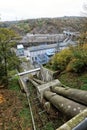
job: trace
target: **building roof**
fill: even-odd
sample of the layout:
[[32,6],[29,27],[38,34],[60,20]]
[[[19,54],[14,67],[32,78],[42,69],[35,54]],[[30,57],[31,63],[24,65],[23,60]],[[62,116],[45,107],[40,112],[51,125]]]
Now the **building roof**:
[[60,41],[64,39],[64,34],[31,34],[27,33],[24,37],[21,38],[23,39],[18,42],[21,43],[38,43],[51,42],[56,42]]
[[42,54],[38,55],[35,61],[37,62],[35,63],[41,64],[45,64],[49,61],[49,57],[45,54]]
[[25,47],[21,44],[19,45],[17,45],[17,49],[23,49]]
[[70,45],[76,45],[76,42],[74,42],[70,40],[66,41],[68,42],[63,42],[52,44],[46,44],[37,46],[29,47],[28,50],[29,52],[33,52],[42,50],[46,50],[47,49],[48,50],[49,48],[49,53],[54,53],[52,49],[57,49],[61,47],[68,47]]
[[46,53],[47,56],[51,56],[55,54],[55,49],[49,49]]
[[49,49],[53,48],[57,48],[56,47],[57,44],[53,44],[47,45],[46,44],[44,45],[36,46],[30,47],[27,49],[31,52],[32,52],[36,51]]

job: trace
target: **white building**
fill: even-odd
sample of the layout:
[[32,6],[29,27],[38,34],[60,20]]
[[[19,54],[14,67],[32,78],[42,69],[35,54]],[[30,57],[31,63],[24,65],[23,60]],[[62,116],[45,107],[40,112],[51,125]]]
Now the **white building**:
[[21,43],[20,45],[17,45],[17,55],[20,56],[24,56],[24,47]]

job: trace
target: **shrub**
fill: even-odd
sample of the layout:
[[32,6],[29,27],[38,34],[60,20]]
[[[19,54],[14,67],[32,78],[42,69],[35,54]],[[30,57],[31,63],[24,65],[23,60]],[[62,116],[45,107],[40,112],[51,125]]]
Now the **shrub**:
[[80,59],[72,59],[68,65],[67,64],[66,70],[68,71],[72,71],[78,73],[82,72],[84,67],[84,62]]
[[65,69],[68,63],[69,63],[72,56],[72,53],[70,49],[66,49],[62,50],[59,54],[58,52],[53,58],[52,61],[52,65],[55,70],[60,69],[58,70],[62,70],[61,71]]
[[83,44],[81,45],[80,45],[73,47],[72,46],[68,48],[61,51],[61,52],[54,55],[50,62],[51,64],[51,68],[55,69],[53,70],[58,70],[62,71],[66,70],[67,71],[72,71],[78,73],[79,73],[83,71],[87,68],[87,44]]

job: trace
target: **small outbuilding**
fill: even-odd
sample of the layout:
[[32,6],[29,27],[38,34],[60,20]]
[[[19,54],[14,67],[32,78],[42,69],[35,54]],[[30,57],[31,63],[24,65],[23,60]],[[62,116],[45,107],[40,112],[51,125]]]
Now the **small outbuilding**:
[[20,56],[24,56],[24,47],[21,43],[20,45],[17,45],[17,55]]

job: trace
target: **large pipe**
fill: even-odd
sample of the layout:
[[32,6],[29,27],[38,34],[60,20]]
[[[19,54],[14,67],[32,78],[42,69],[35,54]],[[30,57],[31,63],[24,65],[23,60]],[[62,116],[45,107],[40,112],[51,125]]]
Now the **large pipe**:
[[65,97],[70,98],[68,99],[73,99],[73,100],[83,104],[86,105],[87,105],[87,91],[80,90],[71,88],[66,88],[55,86],[56,87],[51,87],[52,92],[54,92]]
[[39,84],[44,84],[45,82],[36,78],[33,78],[33,80]]
[[74,128],[71,130],[87,130],[87,118],[86,118]]
[[87,130],[87,124],[87,120],[86,123],[86,124],[85,123],[84,126],[83,125],[83,124],[85,120],[85,119],[87,116],[87,108],[80,113],[74,117],[64,124],[55,130]]
[[37,88],[37,87],[39,84],[33,80],[33,78],[28,77],[29,81]]
[[87,107],[83,105],[82,105],[71,100],[70,100],[58,95],[55,93],[48,91],[44,91],[44,97],[49,101],[59,110],[65,114],[69,117],[71,117],[69,118],[73,117],[79,113]]
[[18,76],[16,75],[20,76],[24,75],[38,71],[40,71],[40,68],[36,68],[36,69],[29,70],[24,72],[19,73],[14,76]]

